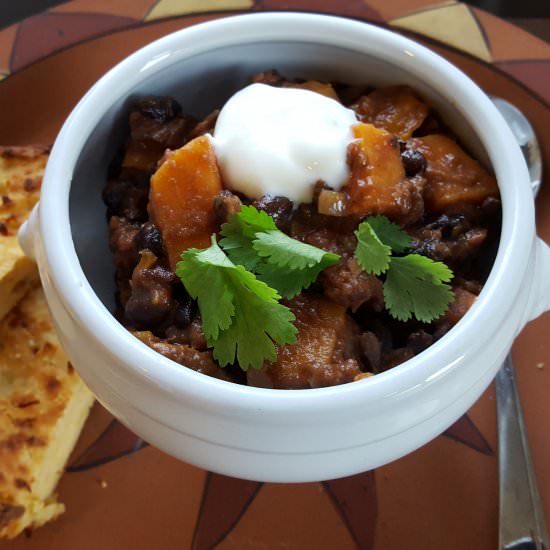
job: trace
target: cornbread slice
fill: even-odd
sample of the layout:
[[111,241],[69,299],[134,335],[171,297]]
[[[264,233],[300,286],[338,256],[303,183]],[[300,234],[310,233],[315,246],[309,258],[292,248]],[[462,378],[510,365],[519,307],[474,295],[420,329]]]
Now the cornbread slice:
[[12,309],[0,323],[0,538],[12,538],[27,528],[39,527],[64,512],[64,505],[56,500],[54,489],[63,471],[65,463],[80,433],[93,401],[92,395],[69,363],[57,339],[41,288],[35,287]]
[[19,227],[27,218],[34,204],[38,201],[44,168],[48,157],[48,149],[40,146],[26,146],[24,147],[0,147],[0,319],[19,301],[38,279],[38,275],[36,267],[32,261],[25,257],[17,242],[17,231]]

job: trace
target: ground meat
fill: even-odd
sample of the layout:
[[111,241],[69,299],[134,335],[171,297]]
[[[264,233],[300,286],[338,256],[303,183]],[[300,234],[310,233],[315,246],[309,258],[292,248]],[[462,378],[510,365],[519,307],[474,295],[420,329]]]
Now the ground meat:
[[414,357],[414,351],[408,347],[395,349],[383,355],[382,362],[382,370],[388,370]]
[[428,347],[433,343],[433,336],[421,329],[415,331],[410,334],[407,340],[407,346],[412,350],[414,354],[418,354]]
[[109,181],[103,191],[103,200],[107,207],[107,217],[116,216],[123,217],[129,220],[142,222],[147,220],[147,207],[149,191],[149,184],[147,179],[137,176],[110,180]]
[[371,329],[379,341],[382,354],[391,351],[394,347],[394,337],[390,328],[391,324],[387,322],[386,323],[387,319],[375,318],[372,323]]
[[446,313],[440,318],[439,322],[448,323],[452,326],[456,324],[467,312],[477,298],[476,295],[461,287],[457,287],[453,289],[455,298],[451,303]]
[[288,197],[265,195],[259,199],[254,201],[251,205],[260,210],[264,211],[273,218],[278,228],[283,231],[287,231],[290,223],[293,212],[293,203]]
[[368,304],[370,308],[376,311],[380,311],[384,308],[383,287],[382,282],[376,276],[366,273],[357,262],[354,258],[343,258],[336,264],[326,269],[322,274],[320,278],[323,286],[325,295],[337,303],[349,308],[354,312],[364,304]]
[[156,225],[151,222],[147,222],[141,226],[134,239],[135,248],[139,251],[147,249],[151,251],[157,258],[164,256],[164,248],[160,231]]
[[474,256],[485,241],[487,236],[487,230],[483,228],[476,228],[470,229],[449,239],[444,238],[444,231],[441,229],[431,229],[427,226],[411,233],[413,237],[410,248],[411,252],[423,255],[438,261],[449,261],[452,263]]
[[139,263],[133,271],[131,283],[131,294],[125,305],[125,316],[130,325],[138,329],[144,327],[150,328],[160,324],[170,313],[174,306],[172,285],[177,279],[174,273],[158,265],[156,257],[150,251],[143,251]]
[[424,200],[423,196],[424,188],[426,184],[426,180],[424,176],[419,173],[414,176],[406,179],[404,182],[407,187],[406,201],[406,205],[399,217],[399,221],[402,226],[408,227],[418,222],[424,215]]
[[144,114],[139,111],[135,111],[130,114],[129,120],[130,128],[130,137],[133,142],[144,147],[149,147],[162,153],[165,148],[175,149],[184,144],[184,137],[187,130],[187,121],[181,117],[177,117],[165,122],[163,122]]
[[353,233],[359,223],[360,218],[356,216],[337,217],[324,215],[319,213],[313,204],[301,204],[295,212],[292,219],[289,232],[292,237],[327,251],[339,254],[352,254],[355,249],[357,241]]
[[366,87],[363,85],[350,85],[339,83],[333,83],[333,86],[339,98],[340,102],[344,105],[348,107],[357,102],[360,97],[368,94],[372,92],[374,88]]
[[352,254],[357,242],[353,234],[344,234],[333,231],[327,228],[322,228],[307,232],[303,235],[298,232],[294,232],[294,237],[307,243],[332,253],[343,255]]
[[224,380],[233,381],[228,372],[220,367],[214,360],[210,351],[199,351],[188,345],[184,345],[177,343],[170,343],[153,335],[150,331],[144,331],[142,332],[133,332],[135,336],[152,349],[172,360],[184,366],[192,369],[198,372]]
[[173,343],[186,344],[198,350],[206,350],[208,346],[202,329],[202,322],[200,318],[195,318],[184,328],[179,328],[175,326],[170,326],[165,333],[167,341]]
[[187,135],[194,121],[190,118],[185,118],[180,115],[180,107],[172,98],[163,98],[147,97],[136,105],[135,109],[129,115],[130,136],[126,143],[124,156],[121,163],[122,169],[122,175],[131,176],[137,174],[148,179],[166,149],[176,149],[182,146],[187,140]]
[[413,137],[420,137],[428,135],[439,134],[449,134],[450,132],[448,128],[442,122],[439,118],[433,111],[429,111],[428,115],[424,120],[421,126],[416,129],[413,133]]
[[433,340],[436,341],[446,334],[467,312],[477,298],[477,295],[459,286],[453,287],[454,299],[451,303],[446,313],[438,319],[434,321],[433,325],[435,328],[433,334]]
[[256,74],[252,79],[252,83],[259,83],[274,86],[281,86],[283,83],[288,82],[277,70],[269,70]]
[[363,365],[370,371],[375,373],[380,370],[381,360],[381,345],[379,340],[373,332],[368,331],[361,334],[359,338],[360,355]]
[[453,283],[455,287],[460,288],[469,292],[475,295],[479,295],[483,287],[482,283],[476,280],[469,280],[459,276],[455,276]]
[[214,216],[217,224],[221,225],[227,221],[230,215],[238,213],[241,209],[242,203],[239,197],[228,190],[223,190],[214,198],[213,203]]
[[203,120],[197,123],[194,127],[189,134],[188,139],[190,140],[203,135],[207,133],[213,133],[214,128],[220,111],[216,110],[211,113]]
[[119,271],[115,271],[115,282],[116,290],[115,297],[117,305],[117,309],[115,313],[116,317],[122,322],[125,323],[124,315],[123,311],[126,304],[131,295],[130,276],[125,275]]
[[139,225],[124,218],[120,218],[114,215],[110,220],[109,225],[109,247],[111,251],[115,268],[124,276],[129,277],[139,260],[139,255],[135,243],[135,238],[139,231]]
[[346,313],[344,308],[320,296],[301,294],[287,304],[296,316],[295,326],[299,329],[296,344],[279,347],[276,362],[267,362],[261,370],[249,369],[247,373],[248,385],[294,389],[330,386],[352,381],[360,372],[357,360],[349,356],[353,353],[358,331],[357,326]]

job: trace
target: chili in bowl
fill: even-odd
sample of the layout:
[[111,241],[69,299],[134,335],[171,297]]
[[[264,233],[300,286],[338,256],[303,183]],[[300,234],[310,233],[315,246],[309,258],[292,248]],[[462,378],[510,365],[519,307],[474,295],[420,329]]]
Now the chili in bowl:
[[[535,233],[533,200],[522,154],[504,120],[483,92],[464,74],[428,49],[387,30],[343,18],[297,13],[267,13],[224,18],[185,29],[158,40],[128,57],[97,82],[69,116],[53,147],[43,182],[41,202],[19,236],[26,253],[37,258],[46,296],[62,342],[74,366],[99,399],[120,420],[146,440],[178,458],[226,475],[266,481],[312,481],[349,475],[385,464],[423,445],[457,420],[489,385],[519,331],[529,319],[549,309],[550,252]],[[329,147],[324,160],[334,153],[342,170],[323,174],[294,199],[288,190],[265,197],[256,181],[247,191],[235,188],[230,167],[224,165],[224,132],[217,131],[210,113],[222,109],[262,71],[257,84],[276,94],[309,86],[316,103],[332,84],[334,110],[346,109],[349,142],[342,138],[345,158]],[[424,277],[425,289],[443,296],[443,311],[427,309],[402,299],[408,276],[400,279],[393,296],[388,281],[412,258],[423,265],[445,264]],[[203,183],[193,200],[208,206],[208,216],[191,216],[201,209],[180,210],[173,225],[164,189],[170,170],[187,170]],[[412,108],[406,126],[382,126],[380,106],[389,100],[394,106],[401,94]],[[364,209],[362,182],[372,182],[375,175],[392,190],[373,212]],[[277,325],[262,331],[274,346],[267,354],[263,337],[244,359],[238,357],[241,336],[256,335],[267,322]],[[476,174],[473,188],[443,166],[450,147],[466,173]],[[170,251],[180,236],[169,233],[179,224],[200,229],[201,238]],[[454,212],[446,192],[480,193]],[[139,287],[147,303],[153,282],[158,283],[158,309],[141,308]],[[221,179],[206,194],[204,174],[214,175],[212,155]],[[250,323],[237,331],[234,321],[248,307]],[[193,354],[203,357],[213,377],[200,372]],[[290,257],[287,267],[303,277],[282,277],[280,267]],[[457,186],[439,186],[438,177],[456,176]],[[143,154],[157,146],[148,158],[132,154],[144,139]],[[253,289],[254,302],[239,299],[244,288]],[[378,251],[376,266],[365,250]],[[135,178],[124,184],[132,164]],[[395,199],[408,195],[411,207]],[[264,73],[274,67],[282,76]],[[124,261],[124,241],[130,254]],[[201,281],[213,291],[205,294]]]
[[495,176],[465,152],[443,120],[407,85],[373,88],[301,79],[287,79],[272,69],[252,76],[250,83],[202,120],[186,114],[175,98],[144,96],[132,106],[128,119],[128,135],[112,166],[113,174],[104,188],[116,281],[119,318],[142,342],[170,359],[202,373],[238,383],[286,389],[315,388],[356,381],[394,367],[423,351],[456,324],[476,300],[493,262],[500,230],[500,198]]

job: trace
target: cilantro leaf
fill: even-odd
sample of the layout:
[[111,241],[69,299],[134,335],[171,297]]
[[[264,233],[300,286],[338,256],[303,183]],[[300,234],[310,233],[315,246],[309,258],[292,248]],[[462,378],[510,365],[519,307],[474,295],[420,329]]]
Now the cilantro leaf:
[[227,236],[220,241],[220,244],[231,261],[236,265],[241,265],[246,269],[252,272],[256,271],[260,259],[252,247],[252,243],[253,239],[238,233],[234,233]]
[[278,291],[284,298],[292,298],[311,285],[322,270],[338,261],[339,256],[294,239],[277,229],[273,219],[266,213],[251,206],[243,206],[240,212],[231,216],[228,222],[221,227],[223,238],[220,243],[232,262],[256,273],[259,279]]
[[237,265],[242,265],[250,271],[254,271],[259,261],[257,254],[252,248],[252,242],[258,232],[273,230],[277,230],[274,220],[264,211],[260,211],[251,206],[242,206],[240,211],[236,214],[232,214],[226,223],[222,225],[220,232],[224,238],[220,241],[220,244],[226,252],[233,263]]
[[278,230],[271,230],[263,232],[257,233],[253,243],[253,248],[261,258],[265,259],[269,264],[273,264],[282,269],[287,268],[291,270],[300,270],[313,267],[321,263],[328,265],[335,263],[339,260],[339,256],[325,251],[316,247],[292,238]]
[[447,309],[453,298],[453,293],[448,283],[453,277],[452,271],[444,264],[417,254],[410,254],[404,257],[392,257],[384,285],[384,297],[386,306],[392,316],[400,321],[408,321],[413,315],[421,322],[430,322],[443,314]]
[[328,266],[320,264],[312,268],[301,270],[284,270],[275,265],[267,263],[260,263],[257,267],[257,277],[271,287],[276,289],[282,297],[290,299],[296,296],[304,289],[309,287],[317,278],[320,272]]
[[217,340],[220,330],[228,329],[235,313],[234,296],[231,288],[225,284],[224,267],[231,268],[233,265],[217,244],[214,234],[211,239],[211,247],[204,249],[189,249],[181,256],[183,261],[178,262],[176,268],[176,274],[182,281],[187,291],[192,298],[197,299],[202,319],[203,331],[207,340],[212,341]]
[[274,361],[277,356],[274,341],[280,344],[288,344],[296,342],[297,328],[291,323],[296,318],[291,311],[277,301],[279,297],[275,291],[264,283],[256,279],[254,275],[240,266],[236,266],[237,273],[231,273],[236,288],[235,299],[236,314],[233,322],[229,328],[221,332],[219,339],[214,344],[214,358],[218,360],[222,366],[233,363],[236,358],[241,368],[246,371],[250,367],[258,369],[262,367],[264,360]]
[[355,258],[364,270],[368,273],[379,275],[383,273],[388,269],[390,262],[391,248],[380,240],[376,233],[371,226],[368,220],[361,223],[355,233],[358,242],[355,252]]
[[370,216],[366,220],[381,242],[391,248],[394,253],[402,253],[411,245],[411,239],[407,233],[398,225],[390,221],[387,217],[380,215]]
[[257,233],[262,231],[277,230],[277,227],[272,217],[268,215],[265,211],[259,210],[252,206],[242,206],[240,211],[236,214],[232,216],[231,220],[236,220],[241,228],[241,232],[250,238],[254,238]]
[[182,261],[178,262],[176,271],[190,295],[197,300],[203,323],[203,330],[209,346],[214,348],[212,353],[222,367],[238,361],[241,368],[245,371],[249,368],[261,368],[265,359],[273,360],[277,357],[274,342],[281,344],[295,343],[297,328],[291,323],[295,318],[290,310],[278,302],[280,297],[275,290],[267,285],[241,266],[235,266],[220,248],[213,234],[210,247],[204,250],[190,249],[182,254]]

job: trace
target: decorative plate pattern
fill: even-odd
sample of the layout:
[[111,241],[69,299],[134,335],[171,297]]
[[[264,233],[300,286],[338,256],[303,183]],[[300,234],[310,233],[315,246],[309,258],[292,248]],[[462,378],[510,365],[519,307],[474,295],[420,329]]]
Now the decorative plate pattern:
[[[439,550],[484,549],[497,547],[497,470],[494,389],[489,389],[468,413],[440,437],[406,457],[375,471],[331,482],[288,485],[254,483],[208,473],[178,461],[147,445],[96,404],[59,487],[60,498],[67,506],[67,513],[54,523],[1,547],[25,550],[50,550],[64,548],[119,550],[124,549],[284,549]],[[515,103],[536,123],[547,167],[550,157],[550,45],[485,12],[454,1],[412,0],[294,0],[287,2],[273,0],[73,0],[0,31],[0,41],[0,144],[51,143],[67,114],[89,86],[111,66],[141,46],[171,31],[231,13],[270,10],[298,10],[338,14],[387,26],[420,40],[462,68],[488,92],[497,94]],[[549,314],[529,325],[520,336],[514,350],[537,475],[550,525],[550,448],[545,419],[549,418],[550,352],[544,336],[550,326]],[[550,241],[550,218],[542,215],[550,210],[550,184],[544,186],[538,200],[539,232]]]
[[[333,0],[297,0],[290,2],[274,0],[119,0],[115,3],[103,0],[72,0],[0,31],[0,74],[3,78],[54,52],[83,40],[93,38],[109,32],[125,29],[148,22],[194,14],[245,11],[280,10],[299,10],[324,12],[356,17],[417,33],[455,48],[484,61],[492,63],[536,92],[546,101],[550,101],[550,45],[524,31],[484,11],[453,0],[434,2],[430,0],[349,0],[344,3],[337,3]],[[514,37],[513,43],[508,40],[511,32]]]

